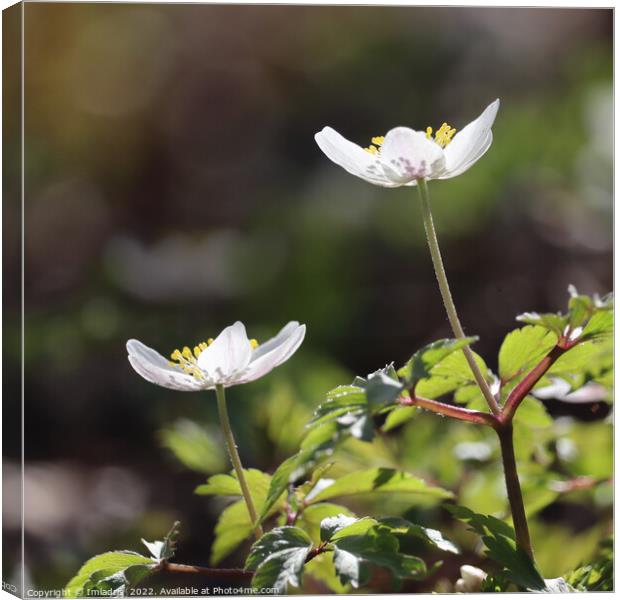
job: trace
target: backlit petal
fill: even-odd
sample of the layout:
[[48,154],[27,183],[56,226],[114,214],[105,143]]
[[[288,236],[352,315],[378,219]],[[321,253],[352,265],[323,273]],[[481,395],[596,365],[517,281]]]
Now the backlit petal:
[[208,388],[212,382],[199,380],[188,374],[184,373],[180,367],[170,365],[166,359],[154,350],[137,340],[133,339],[127,342],[128,360],[136,372],[148,381],[166,388],[181,391],[195,391]]
[[197,360],[199,368],[211,379],[216,383],[227,384],[233,380],[235,375],[243,371],[249,363],[252,355],[252,347],[247,337],[245,327],[238,321],[234,324],[225,328],[213,342],[199,356]]
[[[305,336],[306,329],[305,325],[298,325],[288,333],[288,336],[283,339],[276,345],[267,352],[253,359],[245,372],[239,378],[235,383],[245,383],[256,380],[269,372],[274,368],[281,364],[290,358],[300,346]],[[278,338],[280,334],[275,339]]]
[[399,185],[405,185],[421,178],[431,178],[444,170],[444,154],[442,148],[433,141],[427,139],[426,134],[404,127],[397,127],[388,132],[381,147],[380,160],[387,178]]
[[348,140],[336,131],[330,127],[326,127],[315,135],[315,141],[328,158],[352,174],[365,180],[370,183],[386,187],[393,187],[398,186],[386,178],[379,164],[376,154],[371,154],[358,145]]
[[262,343],[256,348],[253,350],[251,362],[255,360],[261,356],[269,352],[287,340],[290,335],[299,327],[299,322],[295,321],[290,321],[273,337]]
[[483,156],[490,146],[493,138],[491,130],[499,108],[500,102],[498,98],[486,108],[480,116],[458,132],[444,150],[446,162],[445,167],[445,173],[437,178],[444,179],[461,174],[469,168]]

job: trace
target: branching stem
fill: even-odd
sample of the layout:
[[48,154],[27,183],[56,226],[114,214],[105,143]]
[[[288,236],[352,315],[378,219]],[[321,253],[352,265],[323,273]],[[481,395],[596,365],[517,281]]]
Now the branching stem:
[[213,568],[198,566],[175,563],[170,563],[166,561],[162,561],[156,569],[156,571],[186,574],[197,574],[221,578],[235,578],[250,579],[254,576],[254,571],[247,571],[242,569],[228,568]]
[[[225,394],[225,390],[223,385],[216,385],[216,392],[218,408],[220,420],[230,458],[238,479],[247,508],[252,523],[256,523],[258,517],[243,470],[243,467],[240,459],[230,423],[227,408]],[[257,525],[254,529],[255,536],[257,540],[264,534],[261,525]]]
[[[437,280],[447,315],[455,337],[459,339],[465,338],[465,334],[462,328],[452,296],[443,263],[436,233],[434,226],[427,183],[424,179],[418,179],[418,185],[421,201],[424,225],[428,244]],[[463,352],[474,377],[483,394],[490,409],[497,416],[500,412],[500,408],[489,386],[479,368],[469,346],[464,346]]]
[[506,423],[510,423],[514,417],[515,413],[522,401],[555,362],[559,358],[569,349],[574,345],[557,344],[549,352],[515,387],[509,395],[501,415],[501,420]]
[[410,398],[402,398],[400,402],[403,405],[416,406],[434,413],[460,420],[473,423],[486,425],[495,428],[498,426],[499,422],[498,418],[491,414],[447,404],[437,401],[416,396],[413,390],[410,390]]

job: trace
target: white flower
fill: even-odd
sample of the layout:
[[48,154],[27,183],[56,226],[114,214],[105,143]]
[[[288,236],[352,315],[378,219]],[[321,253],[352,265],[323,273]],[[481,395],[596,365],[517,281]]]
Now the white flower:
[[469,565],[461,565],[460,570],[461,578],[456,581],[455,588],[455,592],[460,593],[475,593],[480,591],[482,583],[487,578],[487,573],[476,567]]
[[458,132],[445,123],[436,131],[434,139],[432,130],[429,126],[424,133],[405,127],[396,127],[383,136],[372,138],[372,144],[365,149],[346,139],[332,128],[326,127],[315,135],[315,140],[327,157],[350,173],[371,183],[385,187],[395,187],[416,185],[418,179],[447,179],[462,174],[483,156],[490,146],[493,138],[491,130],[499,107],[499,98],[486,108],[481,115]]
[[290,322],[274,337],[259,346],[255,340],[248,340],[244,324],[239,321],[224,329],[215,340],[200,343],[192,350],[187,347],[173,352],[169,361],[157,352],[134,339],[127,341],[127,348],[129,361],[136,372],[149,382],[171,389],[183,391],[195,391],[212,389],[217,385],[228,387],[253,381],[261,377],[291,357],[303,341],[306,327],[296,322]]

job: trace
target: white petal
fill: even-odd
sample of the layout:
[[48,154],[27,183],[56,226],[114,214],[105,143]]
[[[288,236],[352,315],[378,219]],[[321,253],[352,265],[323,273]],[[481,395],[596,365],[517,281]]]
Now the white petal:
[[258,347],[253,350],[251,362],[283,343],[299,326],[299,322],[295,321],[290,321],[279,331],[277,335],[262,343]]
[[482,157],[491,145],[493,138],[491,128],[495,120],[500,104],[499,98],[486,108],[481,115],[458,132],[444,150],[446,162],[445,173],[439,178],[444,179],[453,177],[464,172]]
[[315,134],[315,141],[328,158],[352,174],[363,179],[367,182],[385,187],[395,187],[394,183],[386,179],[379,164],[377,155],[368,152],[358,145],[348,140],[336,131],[330,127],[324,127],[322,131]]
[[381,147],[380,158],[386,177],[399,185],[406,185],[420,178],[431,178],[443,171],[444,167],[444,156],[442,148],[435,142],[427,139],[426,134],[422,132],[418,132],[406,127],[397,127],[388,132]]
[[192,376],[183,372],[181,368],[176,366],[171,366],[165,358],[154,350],[146,346],[137,340],[131,339],[126,343],[129,361],[136,372],[148,381],[166,388],[182,391],[195,391],[208,388],[212,383],[208,381],[199,381]]
[[217,383],[228,384],[232,382],[235,376],[243,371],[249,364],[252,353],[252,348],[247,336],[244,324],[238,321],[231,326],[225,328],[208,348],[201,353],[197,360],[199,368],[211,379]]
[[290,332],[287,338],[267,352],[253,359],[246,371],[237,381],[237,383],[245,383],[256,380],[269,372],[274,368],[281,364],[290,358],[300,346],[305,336],[306,329],[305,325],[300,325]]

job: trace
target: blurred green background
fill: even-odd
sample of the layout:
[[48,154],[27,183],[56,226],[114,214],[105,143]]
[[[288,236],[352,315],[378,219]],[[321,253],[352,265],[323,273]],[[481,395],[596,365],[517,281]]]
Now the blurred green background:
[[[252,336],[264,341],[291,318],[308,324],[307,340],[293,359],[264,380],[229,392],[232,417],[245,465],[271,471],[292,452],[312,411],[328,389],[394,361],[400,365],[422,344],[450,334],[428,256],[415,188],[382,189],[352,177],[327,160],[314,143],[313,134],[327,124],[361,144],[399,124],[420,129],[447,121],[459,130],[498,96],[502,102],[489,153],[465,175],[429,186],[449,278],[466,332],[481,336],[476,348],[495,369],[498,346],[519,312],[563,310],[569,282],[583,293],[608,292],[612,286],[612,10],[143,5],[27,4],[25,8],[25,202],[26,551],[27,583],[42,588],[60,588],[88,556],[115,548],[140,550],[139,538],[160,538],[175,518],[183,521],[179,561],[206,565],[220,504],[192,493],[206,473],[225,470],[212,394],[181,394],[152,386],[136,375],[127,363],[124,342],[133,336],[166,354],[181,345],[193,345],[240,318]],[[425,416],[370,446],[343,449],[342,464],[400,464],[412,471],[460,491],[460,500],[478,511],[501,513],[505,505],[494,440],[478,429]],[[533,520],[533,540],[544,575],[555,577],[589,556],[611,523],[611,491],[601,488],[555,499]],[[606,408],[573,410],[554,406],[556,435],[564,438],[563,475],[611,476],[611,435]],[[4,379],[18,385],[20,370],[19,353],[5,350]],[[19,514],[7,514],[4,528],[18,551]],[[4,328],[18,328],[19,304],[5,306]],[[19,259],[8,246],[6,275],[19,273]],[[19,454],[12,454],[4,475],[19,479]],[[453,527],[445,515],[422,513],[420,519]],[[370,498],[370,511],[405,511]],[[18,444],[19,431],[5,431],[6,445]],[[187,451],[185,467],[167,446]],[[454,581],[458,561],[442,572]],[[240,565],[241,551],[224,564]],[[17,557],[4,556],[9,573]]]

